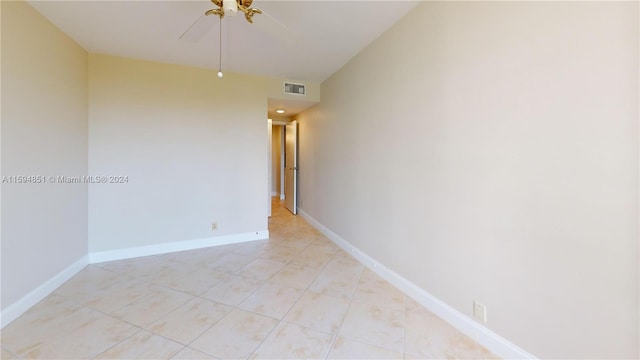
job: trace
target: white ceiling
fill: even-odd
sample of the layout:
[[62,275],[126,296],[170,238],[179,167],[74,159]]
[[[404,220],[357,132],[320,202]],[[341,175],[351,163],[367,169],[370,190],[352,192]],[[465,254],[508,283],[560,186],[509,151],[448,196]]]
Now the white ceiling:
[[[223,70],[295,80],[321,82],[332,74],[415,6],[417,1],[280,1],[254,0],[253,7],[263,9],[268,15],[255,15],[256,24],[260,21],[259,17],[264,17],[262,26],[247,23],[241,13],[234,17],[224,17],[229,31],[223,30]],[[140,59],[217,69],[218,57],[218,17],[211,17],[211,29],[199,42],[189,42],[177,39],[205,11],[215,7],[208,0],[193,1],[29,1],[35,8],[88,51]],[[265,16],[270,16],[290,29],[298,41],[283,41],[283,37],[261,30],[271,24]]]

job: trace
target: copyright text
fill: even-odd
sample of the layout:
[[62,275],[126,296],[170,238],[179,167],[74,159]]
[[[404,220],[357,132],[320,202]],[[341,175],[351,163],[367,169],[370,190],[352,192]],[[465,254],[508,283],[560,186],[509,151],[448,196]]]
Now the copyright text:
[[90,176],[86,175],[80,176],[55,176],[33,175],[17,175],[15,176],[2,176],[1,180],[2,184],[83,184],[124,184],[129,182],[129,176]]

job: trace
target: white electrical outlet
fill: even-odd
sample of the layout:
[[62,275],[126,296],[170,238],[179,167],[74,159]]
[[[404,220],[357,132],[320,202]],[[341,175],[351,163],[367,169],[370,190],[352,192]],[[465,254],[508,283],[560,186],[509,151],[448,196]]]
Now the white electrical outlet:
[[487,311],[486,306],[482,304],[475,301],[473,303],[473,316],[478,320],[485,323],[487,322]]
[[218,223],[216,222],[212,222],[211,225],[211,229],[212,231],[216,231],[218,228]]

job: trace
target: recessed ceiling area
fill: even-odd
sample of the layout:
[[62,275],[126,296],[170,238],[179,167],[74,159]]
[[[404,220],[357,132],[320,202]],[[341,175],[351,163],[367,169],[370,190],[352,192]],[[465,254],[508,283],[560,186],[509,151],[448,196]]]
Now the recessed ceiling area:
[[[418,1],[277,1],[255,0],[252,7],[262,9],[266,14],[254,16],[255,24],[248,24],[242,15],[223,18],[222,71],[243,73],[303,81],[321,82],[338,70],[349,60],[417,5]],[[176,64],[217,69],[219,52],[219,19],[211,16],[210,31],[197,42],[179,40],[180,35],[207,10],[215,7],[209,0],[194,1],[28,1],[31,5],[89,52]],[[281,24],[286,31],[286,36],[257,23],[268,20],[269,24]]]
[[[318,103],[313,101],[297,100],[285,100],[281,99],[269,98],[268,101],[268,116],[278,118],[289,118],[296,115],[305,110],[317,104]],[[276,109],[284,109],[286,113],[282,114],[276,113]]]

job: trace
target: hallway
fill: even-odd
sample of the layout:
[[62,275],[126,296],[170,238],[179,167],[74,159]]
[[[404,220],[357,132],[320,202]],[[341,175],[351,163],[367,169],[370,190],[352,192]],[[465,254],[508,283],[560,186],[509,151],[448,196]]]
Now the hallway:
[[2,331],[2,359],[52,358],[125,359],[135,358],[174,359],[316,358],[345,359],[493,358],[492,354],[422,307],[348,255],[298,216],[287,211],[279,199],[274,197],[272,215],[268,223],[271,239],[90,265]]

